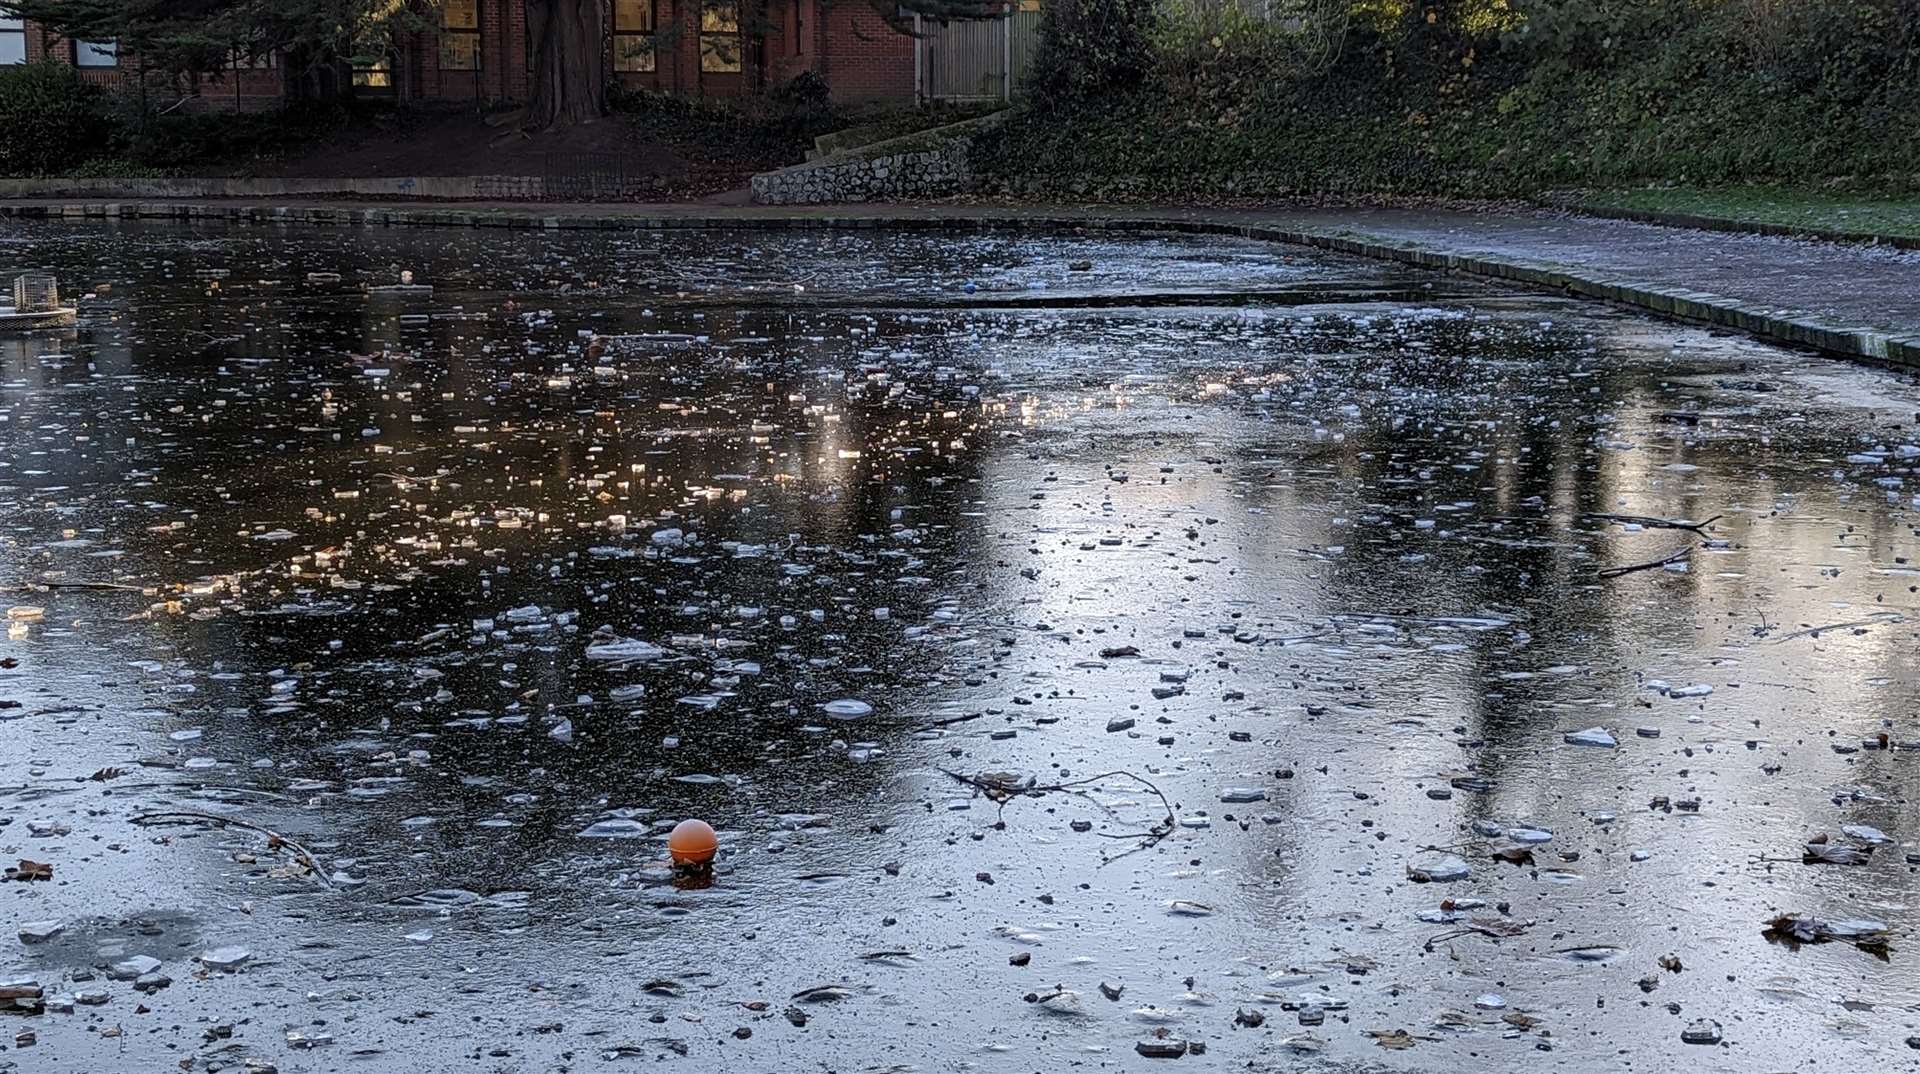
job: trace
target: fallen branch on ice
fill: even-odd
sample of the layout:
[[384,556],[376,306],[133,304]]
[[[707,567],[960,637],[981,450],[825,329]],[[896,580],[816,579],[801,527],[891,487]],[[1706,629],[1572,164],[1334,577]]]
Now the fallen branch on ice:
[[330,888],[335,885],[316,855],[300,843],[269,828],[234,818],[207,813],[184,811],[164,811],[137,815],[130,822],[137,825],[156,825],[198,823],[246,830],[267,836],[269,849],[288,848],[294,856],[319,882]]

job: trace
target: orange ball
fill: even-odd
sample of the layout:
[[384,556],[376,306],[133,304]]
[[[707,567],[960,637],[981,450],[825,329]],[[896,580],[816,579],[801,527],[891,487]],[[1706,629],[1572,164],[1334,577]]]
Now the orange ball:
[[711,863],[717,851],[717,836],[713,828],[705,822],[697,819],[687,819],[676,825],[669,835],[668,846],[673,861],[678,864]]

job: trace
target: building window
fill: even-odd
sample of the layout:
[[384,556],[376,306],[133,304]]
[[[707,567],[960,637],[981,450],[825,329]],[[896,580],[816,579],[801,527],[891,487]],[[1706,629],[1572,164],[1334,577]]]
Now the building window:
[[391,59],[383,55],[376,57],[363,57],[355,59],[352,74],[352,83],[355,87],[381,90],[393,88]]
[[742,52],[737,3],[708,0],[702,5],[700,41],[701,71],[709,73],[738,72],[742,70]]
[[26,33],[23,19],[0,11],[0,65],[24,64],[26,60]]
[[439,66],[441,70],[464,71],[476,71],[480,69],[481,41],[477,0],[442,0],[441,6],[442,18],[439,42]]
[[96,42],[74,41],[74,62],[76,66],[84,68],[109,68],[118,67],[117,42]]
[[653,0],[614,0],[613,69],[622,72],[653,72],[656,68],[653,33],[655,28]]

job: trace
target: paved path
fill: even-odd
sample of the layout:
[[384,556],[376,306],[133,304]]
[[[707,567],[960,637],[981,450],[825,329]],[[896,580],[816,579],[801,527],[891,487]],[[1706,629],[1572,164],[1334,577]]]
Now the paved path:
[[1711,292],[1741,301],[1798,311],[1852,325],[1920,331],[1920,252],[1768,236],[1714,232],[1546,212],[1475,213],[1364,210],[1347,213],[1309,212],[1286,214],[1300,226],[1349,231],[1381,241],[1407,243],[1470,255],[1522,260],[1574,271],[1595,271],[1654,284]]
[[1920,366],[1920,251],[1697,230],[1541,211],[1474,212],[1410,209],[1189,209],[981,204],[785,207],[685,204],[453,203],[254,200],[109,202],[41,199],[0,201],[0,215],[231,217],[367,225],[464,225],[557,228],[723,226],[911,226],[1023,224],[1038,226],[1126,227],[1167,226],[1289,241],[1461,271],[1606,299],[1840,354]]

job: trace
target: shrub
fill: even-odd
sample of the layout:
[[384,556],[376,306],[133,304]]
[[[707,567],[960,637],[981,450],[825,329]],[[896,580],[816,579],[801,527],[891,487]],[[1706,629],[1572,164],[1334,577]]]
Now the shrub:
[[1029,91],[1035,98],[1062,105],[1085,104],[1115,93],[1123,93],[1142,84],[1152,68],[1153,59],[1149,43],[1156,20],[1156,0],[1047,0],[1042,9],[1040,40],[1027,76]]
[[111,133],[98,88],[83,79],[72,67],[50,62],[0,67],[0,173],[16,176],[42,175],[55,172],[99,152]]
[[757,95],[741,98],[702,98],[651,90],[614,88],[609,101],[614,112],[662,143],[688,150],[709,163],[729,162],[754,166],[774,166],[800,160],[816,136],[846,127],[847,121],[832,104],[826,83],[814,75],[804,74]]
[[268,157],[318,138],[345,122],[338,110],[305,109],[301,110],[239,114],[215,112],[181,113],[166,116],[134,115],[125,120],[121,132],[121,156],[130,162],[143,167],[169,169],[211,164],[235,164]]
[[1920,3],[1913,0],[1164,0],[1149,34],[1148,71],[1133,85],[1114,82],[1089,99],[1084,78],[1037,77],[1025,102],[999,131],[975,142],[975,169],[1018,190],[1163,197],[1313,193],[1434,193],[1505,196],[1551,188],[1656,182],[1723,183],[1777,180],[1802,184],[1841,179],[1920,187]]
[[776,106],[794,115],[809,118],[830,115],[832,111],[831,92],[827,82],[818,74],[810,70],[804,71],[787,81],[776,85],[767,91],[767,99]]

